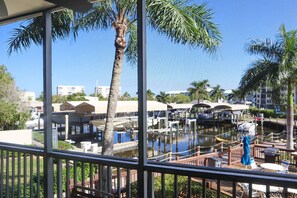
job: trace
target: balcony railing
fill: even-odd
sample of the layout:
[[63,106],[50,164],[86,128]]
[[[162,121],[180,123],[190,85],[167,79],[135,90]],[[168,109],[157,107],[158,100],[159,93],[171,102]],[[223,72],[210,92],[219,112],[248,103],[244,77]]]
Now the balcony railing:
[[54,161],[54,193],[56,197],[71,197],[71,192],[74,186],[81,186],[101,190],[103,185],[103,169],[107,170],[107,192],[117,197],[137,197],[137,192],[139,188],[137,185],[137,173],[143,171],[147,176],[146,189],[149,197],[167,197],[237,197],[244,193],[239,184],[249,184],[248,195],[251,197],[253,190],[252,184],[261,184],[265,185],[267,189],[266,194],[269,198],[269,186],[276,186],[280,187],[279,193],[284,195],[288,192],[288,188],[296,188],[297,184],[297,177],[290,174],[284,174],[261,172],[257,172],[249,170],[240,170],[187,165],[185,164],[163,163],[150,161],[142,169],[137,160],[112,157],[105,157],[92,154],[84,154],[76,152],[53,151],[47,156],[45,156],[43,150],[39,148],[23,146],[5,143],[0,143],[0,166],[1,174],[0,197],[43,197],[44,177],[47,173],[43,167],[45,157],[52,157]]

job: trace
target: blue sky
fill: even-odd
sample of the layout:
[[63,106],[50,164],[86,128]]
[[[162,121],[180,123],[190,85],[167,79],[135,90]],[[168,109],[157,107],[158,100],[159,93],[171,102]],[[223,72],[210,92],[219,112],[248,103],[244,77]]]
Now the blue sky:
[[[213,21],[219,26],[223,39],[216,57],[210,56],[201,50],[171,43],[168,39],[148,27],[147,34],[148,76],[148,88],[157,94],[161,91],[186,90],[191,82],[207,79],[213,87],[218,84],[225,89],[233,89],[237,87],[241,77],[251,61],[255,58],[248,55],[244,50],[244,45],[252,38],[270,38],[275,39],[280,24],[285,24],[288,30],[297,29],[297,1],[293,0],[260,0],[239,1],[235,0],[207,0],[207,4],[215,12]],[[112,29],[103,31],[95,31],[87,33],[81,32],[77,41],[70,38],[57,42],[53,44],[53,94],[56,94],[56,85],[85,85],[87,95],[93,92],[97,79],[99,85],[110,85],[112,66],[114,55],[114,33]],[[10,56],[7,55],[7,41],[12,31],[18,24],[0,26],[0,64],[6,65],[9,71],[14,77],[19,88],[30,91],[34,91],[38,97],[42,89],[42,47],[34,45],[29,49],[20,53],[15,53]],[[122,92],[128,91],[131,95],[135,95],[137,88],[137,71],[135,66],[124,63],[121,82]],[[202,3],[202,1],[193,1],[197,3]]]

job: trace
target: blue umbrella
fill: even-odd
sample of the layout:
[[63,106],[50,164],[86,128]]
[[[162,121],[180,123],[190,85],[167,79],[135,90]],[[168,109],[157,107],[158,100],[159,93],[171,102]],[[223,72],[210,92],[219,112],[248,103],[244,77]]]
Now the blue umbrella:
[[241,159],[241,163],[244,165],[246,165],[246,166],[251,164],[250,153],[250,143],[249,138],[248,136],[244,136],[243,141],[243,145],[244,153]]

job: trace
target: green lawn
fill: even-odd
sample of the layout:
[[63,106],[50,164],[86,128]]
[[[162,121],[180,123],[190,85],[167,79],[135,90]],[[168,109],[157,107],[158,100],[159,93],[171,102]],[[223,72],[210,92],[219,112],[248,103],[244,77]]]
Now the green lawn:
[[[37,157],[35,156],[33,156],[33,162],[34,163],[30,164],[30,156],[27,156],[26,159],[26,163],[25,162],[25,158],[22,156],[19,162],[17,156],[14,159],[14,184],[17,184],[18,182],[18,178],[19,174],[20,173],[20,183],[23,184],[24,184],[24,176],[26,173],[26,181],[28,185],[29,183],[31,178],[30,177],[30,170],[32,169],[33,173],[32,176],[33,178],[33,175],[37,175]],[[8,170],[9,181],[8,181],[11,186],[12,183],[12,176],[13,178],[12,172],[13,174],[12,165],[13,161],[12,157],[9,157],[8,161],[9,165]],[[7,159],[4,159],[3,162],[3,183],[6,184],[7,170]],[[40,170],[39,168],[40,173],[43,173],[43,159],[41,156],[39,159],[40,165]],[[25,163],[26,165],[26,172],[24,171]],[[20,172],[19,172],[19,168],[20,170]]]

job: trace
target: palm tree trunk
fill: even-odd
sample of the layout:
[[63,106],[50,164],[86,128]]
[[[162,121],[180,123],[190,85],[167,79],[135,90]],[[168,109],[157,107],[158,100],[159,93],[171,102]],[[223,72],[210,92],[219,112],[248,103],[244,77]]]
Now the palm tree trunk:
[[261,95],[262,88],[262,84],[260,87],[259,96],[259,111],[261,108],[261,102],[262,96],[261,98],[262,93]]
[[125,34],[126,36],[127,27],[125,22],[116,22],[115,25],[116,34],[115,45],[115,60],[114,60],[112,76],[108,101],[107,114],[106,122],[103,139],[102,154],[105,155],[113,155],[113,139],[114,141],[113,132],[113,122],[116,112],[117,104],[119,93],[121,73],[122,73],[122,67],[124,55],[124,51],[126,47]]
[[[126,47],[125,34],[126,36],[127,27],[126,22],[116,22],[114,25],[116,30],[115,47],[115,59],[113,65],[113,69],[109,96],[108,100],[107,115],[105,128],[103,138],[102,155],[113,155],[114,135],[113,131],[114,131],[113,121],[116,113],[117,103],[119,95],[120,80],[122,71],[122,67],[124,55],[124,51]],[[102,173],[102,186],[103,190],[107,192],[111,187],[107,184],[111,184],[111,180],[112,178],[112,174],[107,174],[111,167],[104,166]],[[123,21],[122,19],[118,21]]]
[[294,116],[293,99],[293,84],[289,79],[288,84],[287,102],[287,149],[294,149],[293,134],[293,128]]

